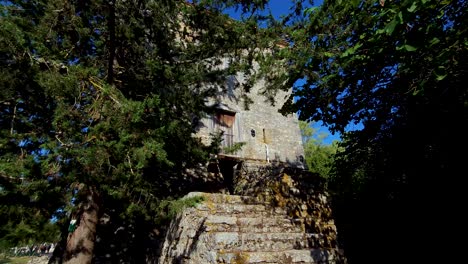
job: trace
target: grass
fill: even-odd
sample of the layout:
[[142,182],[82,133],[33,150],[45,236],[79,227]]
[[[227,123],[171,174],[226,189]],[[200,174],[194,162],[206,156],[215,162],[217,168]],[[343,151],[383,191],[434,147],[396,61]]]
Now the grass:
[[0,260],[0,264],[25,264],[29,261],[31,257],[27,256],[23,256],[21,257],[11,257],[1,258]]

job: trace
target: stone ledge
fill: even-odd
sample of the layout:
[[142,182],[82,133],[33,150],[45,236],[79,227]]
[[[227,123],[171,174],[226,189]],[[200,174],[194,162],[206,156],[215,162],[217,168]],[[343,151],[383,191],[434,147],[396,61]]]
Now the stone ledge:
[[275,233],[286,232],[304,232],[304,227],[300,224],[298,224],[293,221],[282,216],[264,217],[243,217],[216,215],[211,215],[206,218],[205,224],[206,231],[213,232],[233,232],[266,233],[271,232]]
[[338,259],[340,257],[337,256],[338,252],[323,250],[286,250],[282,251],[273,251],[251,252],[227,252],[219,253],[217,257],[217,262],[220,263],[303,263],[316,264],[325,262],[330,264],[330,262]]
[[186,195],[182,198],[203,197],[205,202],[208,201],[213,203],[228,204],[234,204],[263,205],[269,205],[269,203],[261,200],[255,197],[248,196],[232,195],[223,194],[217,193],[195,192],[191,192]]

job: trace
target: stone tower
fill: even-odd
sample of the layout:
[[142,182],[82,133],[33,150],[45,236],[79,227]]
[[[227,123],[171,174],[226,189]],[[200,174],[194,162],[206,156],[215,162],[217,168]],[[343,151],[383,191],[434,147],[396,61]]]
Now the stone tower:
[[276,95],[274,106],[261,92],[265,85],[265,80],[257,81],[247,95],[251,102],[246,109],[243,85],[245,81],[244,75],[240,73],[227,79],[226,89],[220,90],[219,96],[209,102],[216,109],[216,113],[201,121],[197,135],[207,144],[210,139],[210,134],[221,131],[223,132],[222,148],[227,149],[238,143],[243,143],[242,149],[234,153],[222,151],[218,156],[219,160],[228,159],[251,163],[267,164],[271,163],[300,168],[304,168],[304,152],[297,114],[290,114],[285,116],[278,112],[292,91],[281,91]]

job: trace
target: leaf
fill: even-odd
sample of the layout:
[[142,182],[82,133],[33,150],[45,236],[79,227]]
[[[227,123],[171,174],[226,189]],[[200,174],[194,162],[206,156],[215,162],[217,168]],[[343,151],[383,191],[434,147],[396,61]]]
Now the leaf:
[[400,21],[400,25],[401,24],[404,22],[403,17],[403,15],[401,11],[398,13],[398,17]]
[[414,89],[412,95],[415,96],[419,94],[424,90],[420,89]]
[[395,28],[398,23],[398,21],[394,19],[395,20],[393,20],[385,27],[385,31],[388,35],[392,35],[393,31],[394,33]]
[[418,2],[414,1],[411,6],[407,9],[408,11],[408,12],[412,13],[416,10],[417,6],[417,3]]
[[377,35],[385,33],[387,31],[384,29],[378,29],[376,32],[376,34],[379,34]]
[[446,78],[447,74],[441,75],[437,75],[436,73],[436,80],[440,81]]
[[439,66],[434,72],[437,81],[440,81],[446,78],[447,76],[446,70],[444,66]]
[[440,42],[440,41],[441,40],[436,37],[434,37],[430,42],[430,46],[432,46]]
[[350,56],[348,55],[353,55],[356,51],[358,49],[363,45],[361,43],[357,43],[356,45],[347,49],[341,56],[342,58],[345,57]]
[[415,51],[419,48],[406,44],[402,46],[404,47],[403,48],[407,51],[411,52],[414,51]]
[[319,7],[317,6],[313,6],[315,7],[310,7],[305,9],[303,13],[305,14],[303,15],[307,15],[312,13],[319,9]]

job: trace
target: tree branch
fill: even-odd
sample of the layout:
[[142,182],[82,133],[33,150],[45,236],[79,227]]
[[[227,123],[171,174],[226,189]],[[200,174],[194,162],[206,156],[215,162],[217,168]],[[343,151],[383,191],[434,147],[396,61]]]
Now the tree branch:
[[110,2],[109,0],[109,13],[110,11],[108,23],[109,35],[109,50],[108,67],[108,71],[107,80],[110,85],[114,82],[113,66],[115,57],[115,0],[111,0]]

